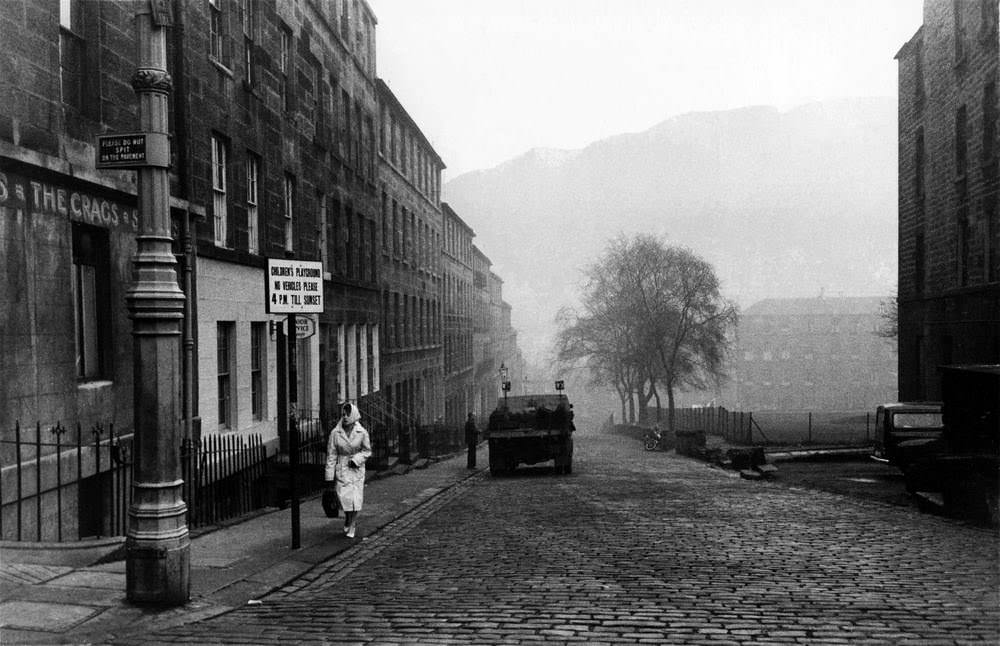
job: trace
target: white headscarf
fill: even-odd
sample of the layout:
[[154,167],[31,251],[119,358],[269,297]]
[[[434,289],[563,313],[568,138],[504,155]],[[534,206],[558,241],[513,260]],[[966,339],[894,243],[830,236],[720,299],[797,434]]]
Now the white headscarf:
[[348,402],[343,406],[344,414],[342,415],[341,426],[343,427],[347,424],[358,422],[361,418],[361,415],[359,410],[355,404]]

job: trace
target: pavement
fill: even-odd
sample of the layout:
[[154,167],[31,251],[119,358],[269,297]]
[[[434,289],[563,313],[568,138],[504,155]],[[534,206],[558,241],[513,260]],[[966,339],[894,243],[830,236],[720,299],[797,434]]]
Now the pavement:
[[837,446],[818,446],[814,447],[787,447],[781,448],[773,447],[764,450],[768,460],[774,462],[790,461],[831,460],[847,460],[868,457],[872,452],[872,448],[868,446],[849,447]]
[[488,464],[487,446],[479,445],[476,470],[467,469],[465,452],[434,462],[421,461],[416,469],[399,465],[373,479],[366,485],[365,505],[358,517],[358,534],[353,540],[343,536],[343,518],[328,519],[323,513],[318,493],[302,500],[300,508],[300,549],[291,549],[291,509],[270,509],[214,530],[191,534],[191,597],[188,603],[177,608],[159,609],[133,605],[126,600],[125,562],[121,558],[123,538],[51,545],[0,543],[0,644],[105,644],[123,638],[133,638],[224,614],[285,587],[323,563],[356,546],[378,539],[379,532],[386,526],[421,509],[448,490],[483,472]]

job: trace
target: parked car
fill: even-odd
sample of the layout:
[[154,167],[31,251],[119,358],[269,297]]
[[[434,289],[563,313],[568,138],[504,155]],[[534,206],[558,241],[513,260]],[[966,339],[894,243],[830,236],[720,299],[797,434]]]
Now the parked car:
[[941,403],[933,402],[900,402],[883,404],[877,407],[875,421],[875,441],[871,458],[892,465],[905,472],[909,466],[937,452],[944,428]]

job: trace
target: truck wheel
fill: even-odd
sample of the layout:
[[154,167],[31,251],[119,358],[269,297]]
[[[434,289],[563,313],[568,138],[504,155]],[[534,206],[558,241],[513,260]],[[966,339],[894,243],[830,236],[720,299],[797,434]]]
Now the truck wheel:
[[491,444],[489,455],[489,468],[492,476],[498,476],[502,474],[504,470],[504,462],[496,449]]
[[1000,496],[995,486],[987,486],[984,491],[984,521],[991,527],[1000,527]]
[[572,474],[572,458],[570,458],[570,460],[564,464],[563,468],[562,469],[563,474],[568,475]]

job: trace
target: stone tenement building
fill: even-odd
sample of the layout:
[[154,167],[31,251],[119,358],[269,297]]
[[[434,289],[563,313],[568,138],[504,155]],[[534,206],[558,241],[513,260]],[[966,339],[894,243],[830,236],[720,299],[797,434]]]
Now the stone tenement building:
[[313,416],[334,409],[339,401],[356,400],[378,389],[380,303],[378,290],[375,119],[377,108],[375,85],[375,19],[366,3],[279,3],[207,1],[175,5],[179,28],[174,46],[175,114],[178,165],[177,192],[206,207],[207,221],[196,229],[198,411],[205,432],[268,432],[272,418],[284,415],[275,378],[282,355],[267,324],[274,319],[260,305],[267,256],[323,261],[325,311],[318,316],[318,334],[297,341],[298,401],[303,414]]
[[473,373],[474,369],[473,346],[473,242],[474,232],[446,202],[443,206],[444,220],[442,254],[444,269],[444,357],[446,388],[449,395],[445,405],[445,423],[452,425],[461,425],[469,412],[474,412]]
[[[326,311],[319,316],[318,334],[298,342],[299,407],[316,412],[377,389],[377,340],[380,309],[377,284],[374,119],[376,111],[373,15],[362,1],[335,12],[333,4],[210,1],[172,4],[174,25],[168,34],[168,70],[173,80],[170,121],[172,140],[170,177],[176,251],[189,309],[184,331],[185,397],[191,433],[259,432],[272,437],[283,404],[276,397],[278,360],[273,317],[265,312],[262,289],[267,256],[323,261]],[[65,3],[7,3],[3,17],[3,55],[18,72],[4,84],[2,153],[8,185],[43,187],[8,207],[46,216],[32,217],[3,241],[25,274],[8,274],[8,281],[30,301],[40,291],[37,280],[73,281],[73,289],[52,304],[52,321],[31,320],[21,305],[4,310],[23,329],[22,343],[37,350],[27,363],[41,367],[38,381],[3,399],[3,418],[113,422],[128,429],[131,406],[131,332],[122,303],[130,280],[136,216],[114,217],[136,209],[133,173],[95,169],[95,135],[136,130],[136,102],[128,83],[134,67],[133,6],[128,2],[71,2]],[[36,237],[52,241],[48,254],[33,253]],[[42,333],[59,338],[51,344],[31,343]],[[107,203],[107,218],[92,206]]]
[[426,138],[384,81],[377,80],[380,125],[379,166],[381,228],[381,283],[384,330],[382,377],[385,397],[393,407],[416,422],[427,423],[440,418],[444,410],[442,339],[442,294],[447,282],[446,260],[442,260],[442,210],[440,198],[440,179],[444,164]]
[[896,361],[890,341],[876,334],[884,324],[880,298],[819,297],[814,298],[765,299],[749,307],[741,316],[735,346],[735,360],[729,381],[725,385],[723,398],[732,409],[759,411],[842,411],[873,410],[877,404],[894,400],[896,396]]
[[1000,46],[997,0],[924,0],[923,24],[898,53],[899,151],[899,282],[899,397],[903,400],[939,399],[941,386],[935,367],[948,364],[1000,362],[1000,218],[997,195],[1000,172],[998,168],[998,65]]
[[491,326],[491,316],[490,295],[488,287],[488,278],[491,272],[491,261],[477,246],[473,245],[472,267],[473,271],[473,313],[474,413],[479,417],[488,412],[499,393],[499,365],[494,363],[490,334]]
[[[165,3],[172,24],[167,30],[167,67],[173,83],[168,105],[171,141],[169,179],[176,270],[186,300],[179,342],[184,437],[261,434],[272,453],[283,446],[284,398],[279,396],[286,358],[278,339],[284,316],[266,313],[264,279],[269,257],[322,262],[325,309],[297,342],[298,401],[303,417],[331,413],[346,399],[390,414],[383,423],[432,422],[444,413],[443,293],[440,188],[443,163],[376,73],[376,19],[365,0],[291,0],[284,2],[221,0],[172,0]],[[130,435],[134,418],[132,325],[126,308],[140,219],[135,172],[96,167],[97,135],[137,131],[138,101],[130,81],[136,69],[135,3],[128,0],[6,0],[0,16],[0,204],[0,440],[11,440],[16,427],[47,430],[58,422],[87,434],[95,423]],[[12,468],[2,471],[4,519],[13,501]],[[86,451],[79,460],[86,473],[97,469],[96,451]],[[14,455],[2,445],[0,466],[9,467]],[[78,502],[67,490],[62,504],[76,510]]]

